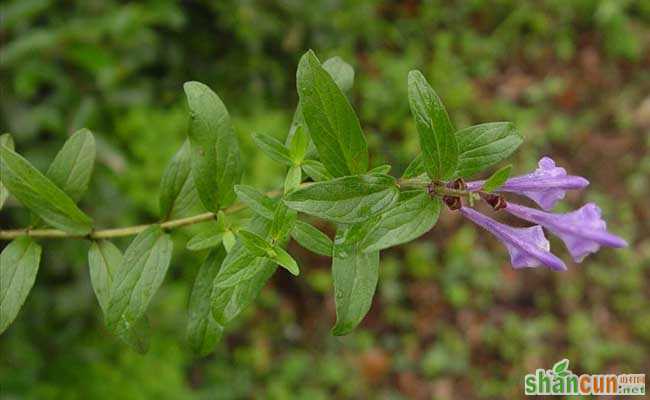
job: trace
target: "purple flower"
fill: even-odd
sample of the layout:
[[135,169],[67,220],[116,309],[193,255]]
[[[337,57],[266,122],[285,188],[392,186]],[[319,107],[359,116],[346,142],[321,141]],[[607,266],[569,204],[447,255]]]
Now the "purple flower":
[[606,229],[606,223],[601,217],[601,210],[595,203],[589,203],[575,211],[562,214],[555,214],[541,211],[509,202],[505,209],[509,213],[522,219],[541,225],[563,240],[574,260],[579,263],[590,253],[598,251],[601,245],[618,248],[627,246],[627,242],[618,236],[608,233]]
[[461,214],[475,223],[493,234],[506,246],[510,254],[512,264],[514,268],[535,267],[543,265],[555,270],[566,270],[566,266],[563,261],[548,251],[550,247],[548,240],[545,237],[541,226],[536,226],[525,228],[515,228],[500,223],[468,207],[462,207],[460,210]]
[[[539,168],[533,172],[525,175],[511,178],[501,187],[496,191],[511,192],[523,195],[533,200],[542,208],[549,211],[558,201],[564,198],[567,190],[574,189],[582,189],[590,183],[585,178],[577,176],[567,175],[566,170],[556,166],[555,162],[549,157],[543,157],[538,163]],[[481,189],[485,181],[475,181],[467,183],[468,190],[476,191]]]

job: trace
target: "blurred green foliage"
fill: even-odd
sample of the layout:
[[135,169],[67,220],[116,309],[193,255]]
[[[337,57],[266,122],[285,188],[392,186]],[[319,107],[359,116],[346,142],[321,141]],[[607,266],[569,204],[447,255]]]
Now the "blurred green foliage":
[[[573,371],[590,373],[650,371],[650,213],[647,206],[650,193],[650,2],[642,0],[440,1],[296,1],[85,1],[17,0],[2,4],[0,31],[1,129],[13,133],[18,149],[43,171],[68,134],[88,126],[97,135],[99,163],[83,206],[101,226],[120,226],[155,220],[157,212],[157,188],[164,166],[185,138],[188,118],[181,87],[185,80],[201,80],[218,92],[232,113],[246,167],[244,181],[269,190],[282,186],[282,167],[257,152],[249,134],[260,131],[284,139],[296,103],[295,70],[300,54],[312,47],[322,59],[338,54],[355,67],[357,79],[351,95],[368,137],[373,166],[391,162],[397,175],[417,152],[417,135],[407,106],[406,77],[409,69],[420,68],[443,99],[457,127],[493,120],[512,120],[527,139],[512,160],[515,174],[530,170],[541,155],[552,155],[559,164],[592,180],[589,190],[569,197],[571,208],[590,200],[600,204],[612,230],[629,240],[631,247],[621,251],[605,250],[560,275],[546,270],[512,271],[502,246],[453,213],[445,212],[436,228],[419,241],[387,252],[383,257],[378,294],[362,328],[341,339],[328,335],[334,318],[328,259],[310,255],[293,243],[289,248],[301,263],[303,274],[296,280],[279,271],[256,303],[232,327],[214,355],[197,360],[184,345],[185,311],[191,283],[204,254],[176,252],[166,280],[148,312],[154,331],[150,353],[141,357],[116,341],[105,329],[87,276],[86,242],[45,241],[43,262],[33,291],[13,326],[0,339],[0,398],[58,399],[241,398],[520,398],[523,374],[568,357]],[[2,227],[26,225],[28,217],[11,199],[2,212]],[[182,249],[189,234],[175,233],[176,249]]]

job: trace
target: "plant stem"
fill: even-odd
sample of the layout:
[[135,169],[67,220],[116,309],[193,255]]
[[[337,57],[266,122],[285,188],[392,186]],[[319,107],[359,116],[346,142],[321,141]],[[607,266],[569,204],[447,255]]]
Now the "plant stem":
[[450,188],[445,186],[443,182],[433,182],[427,178],[417,177],[415,178],[402,179],[398,180],[398,186],[401,188],[415,188],[422,189],[427,188],[430,192],[432,194],[440,196],[470,197],[471,192],[467,190]]
[[417,178],[403,178],[398,180],[398,186],[401,188],[425,188],[432,183],[428,178],[415,177]]
[[466,197],[470,197],[471,192],[467,190],[448,188],[441,186],[434,186],[432,189],[432,193],[438,196],[445,196]]
[[[21,236],[28,236],[36,238],[43,238],[58,239],[67,238],[95,240],[131,236],[136,235],[155,223],[118,228],[95,230],[86,235],[76,235],[57,229],[34,229],[28,228],[4,230],[0,230],[0,240],[12,240]],[[182,227],[209,221],[216,218],[216,214],[212,212],[207,212],[188,217],[170,220],[160,223],[161,228],[165,230],[171,230]],[[437,185],[433,185],[433,191],[430,193],[440,196],[450,195],[451,196],[461,196],[465,197],[469,196],[470,192],[465,190],[452,189]],[[431,183],[421,179],[399,180],[398,186],[406,188],[410,187],[425,188]],[[223,210],[226,213],[233,213],[246,208],[245,204],[237,203]],[[282,193],[278,190],[265,193],[268,196],[276,196]]]
[[[22,236],[27,236],[39,238],[68,238],[98,240],[137,235],[153,224],[143,224],[129,227],[95,230],[86,235],[74,235],[58,229],[32,229],[28,228],[9,230],[0,230],[0,240],[10,240]],[[216,214],[212,212],[208,212],[188,217],[171,220],[160,223],[161,228],[165,230],[170,230],[181,227],[209,221],[216,218]],[[224,210],[224,213],[233,213],[246,207],[244,204],[238,203]],[[275,191],[267,194],[272,195],[278,193]]]

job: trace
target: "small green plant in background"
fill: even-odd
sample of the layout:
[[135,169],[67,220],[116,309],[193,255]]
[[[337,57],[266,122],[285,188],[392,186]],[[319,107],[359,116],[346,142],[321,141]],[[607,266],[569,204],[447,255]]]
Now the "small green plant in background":
[[[215,92],[200,82],[187,82],[184,86],[190,113],[188,138],[163,172],[160,191],[160,220],[153,224],[97,230],[91,218],[75,205],[88,186],[95,159],[95,144],[92,133],[84,128],[69,138],[44,175],[16,152],[10,135],[0,137],[1,173],[0,204],[11,194],[34,214],[28,228],[0,231],[0,240],[11,240],[0,255],[2,284],[0,290],[0,333],[15,319],[35,280],[41,255],[40,238],[85,239],[91,242],[88,258],[92,285],[109,330],[139,351],[147,351],[147,307],[164,279],[172,257],[172,230],[201,223],[204,229],[186,243],[189,250],[211,249],[196,277],[189,304],[188,341],[198,354],[210,353],[228,325],[252,303],[279,265],[296,277],[301,273],[298,263],[285,249],[291,239],[314,253],[331,257],[336,319],[332,334],[346,335],[360,323],[370,308],[379,276],[379,251],[412,241],[434,228],[443,204],[481,226],[506,245],[514,268],[545,266],[557,270],[567,269],[562,261],[551,253],[542,226],[562,239],[576,262],[603,246],[622,247],[627,243],[606,231],[598,207],[591,203],[573,212],[558,215],[548,212],[567,190],[584,188],[588,183],[584,178],[569,175],[548,157],[541,158],[537,171],[510,179],[511,165],[501,168],[484,181],[464,181],[505,160],[522,142],[522,137],[510,122],[487,123],[456,130],[438,96],[418,70],[408,74],[408,99],[418,132],[421,151],[399,179],[390,175],[390,164],[370,169],[368,146],[361,125],[345,93],[352,86],[355,71],[338,56],[321,63],[311,50],[301,58],[297,73],[298,105],[285,143],[256,132],[252,139],[266,155],[288,168],[283,187],[266,193],[240,183],[243,171],[239,147],[226,106]],[[536,224],[528,228],[511,228],[473,210],[478,201]],[[547,212],[506,201],[503,192],[527,196]],[[337,230],[333,240],[310,223],[314,217],[330,221]],[[136,236],[124,253],[109,240],[127,236]]]

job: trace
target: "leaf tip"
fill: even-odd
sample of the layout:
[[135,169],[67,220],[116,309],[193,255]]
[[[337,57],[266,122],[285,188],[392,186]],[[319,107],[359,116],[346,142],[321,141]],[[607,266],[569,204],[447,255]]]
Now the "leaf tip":
[[183,84],[183,89],[186,95],[189,96],[194,92],[204,88],[208,86],[198,81],[188,81],[184,83]]
[[307,65],[311,66],[316,65],[314,64],[320,65],[320,61],[316,55],[316,54],[312,49],[308,49],[303,55],[300,60],[299,62],[299,66],[298,71],[302,70],[301,66]]
[[422,73],[422,72],[416,69],[412,70],[410,70],[408,74],[408,81],[409,83],[413,83],[419,80],[425,79]]

